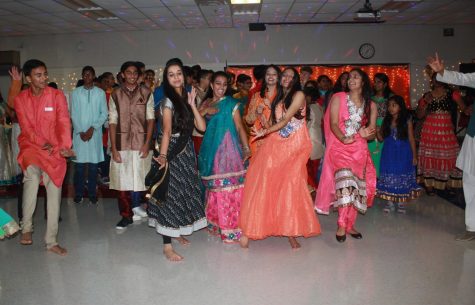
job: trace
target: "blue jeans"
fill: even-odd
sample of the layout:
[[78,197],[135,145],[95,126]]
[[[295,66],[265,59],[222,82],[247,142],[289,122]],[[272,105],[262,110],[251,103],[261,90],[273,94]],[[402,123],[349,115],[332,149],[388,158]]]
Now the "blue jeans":
[[98,167],[98,163],[75,163],[74,183],[75,193],[75,198],[82,198],[84,193],[84,172],[87,164],[88,168],[88,177],[87,182],[88,196],[90,199],[97,198],[96,191],[97,181]]

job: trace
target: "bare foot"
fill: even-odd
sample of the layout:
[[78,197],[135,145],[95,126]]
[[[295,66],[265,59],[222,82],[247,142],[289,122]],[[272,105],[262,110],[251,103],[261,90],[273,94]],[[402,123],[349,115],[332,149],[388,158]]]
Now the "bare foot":
[[182,256],[175,252],[171,245],[172,244],[168,244],[164,246],[163,252],[166,258],[170,261],[178,262],[184,259]]
[[190,245],[190,241],[185,238],[182,236],[178,237],[175,239],[182,245]]
[[239,242],[241,247],[241,248],[245,248],[245,249],[249,248],[249,241],[248,237],[247,237],[243,235],[242,235]]
[[294,237],[288,237],[288,239],[292,249],[299,249],[301,246],[298,242],[296,238]]
[[65,256],[67,255],[67,251],[66,249],[59,246],[60,245],[56,245],[52,247],[47,249],[47,251],[57,254],[61,256]]
[[21,233],[20,244],[23,245],[32,245],[33,241],[32,240],[32,232]]

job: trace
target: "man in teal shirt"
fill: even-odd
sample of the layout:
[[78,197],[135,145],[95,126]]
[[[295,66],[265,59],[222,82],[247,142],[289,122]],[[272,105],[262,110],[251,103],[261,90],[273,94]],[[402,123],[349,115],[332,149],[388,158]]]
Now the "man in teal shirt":
[[93,81],[95,77],[95,71],[93,67],[89,66],[85,66],[82,71],[82,78],[85,84],[77,88],[72,92],[71,99],[71,118],[73,126],[73,148],[76,153],[75,165],[74,182],[75,193],[74,200],[75,203],[81,203],[83,198],[84,188],[84,174],[86,166],[88,167],[88,173],[87,186],[89,200],[91,204],[97,204],[97,197],[96,193],[98,164],[104,160],[104,154],[102,146],[102,126],[106,122],[108,115],[105,92],[101,89],[94,86]]

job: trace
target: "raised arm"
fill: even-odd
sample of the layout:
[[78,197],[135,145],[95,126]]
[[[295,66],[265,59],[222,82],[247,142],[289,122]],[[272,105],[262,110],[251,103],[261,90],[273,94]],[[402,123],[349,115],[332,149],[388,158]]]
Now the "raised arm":
[[193,112],[194,118],[194,125],[199,132],[204,133],[206,129],[206,122],[204,118],[203,118],[198,110],[196,103],[196,98],[197,92],[195,87],[193,87],[191,91],[191,92],[188,93],[188,103],[190,106]]
[[466,74],[454,71],[445,70],[444,60],[440,59],[437,52],[436,52],[434,57],[428,57],[427,61],[432,70],[438,73],[436,77],[438,81],[450,84],[475,88],[475,73],[468,73]]
[[21,74],[19,70],[16,66],[13,66],[9,71],[9,73],[11,77],[11,82],[8,94],[7,103],[8,107],[9,107],[14,110],[14,100],[17,95],[21,92],[22,81]]
[[306,102],[305,97],[302,91],[297,91],[294,95],[292,99],[292,103],[291,104],[285,113],[283,119],[278,122],[267,129],[267,134],[277,131],[281,129],[286,126],[289,121],[294,117],[297,112],[301,111],[301,110],[304,106]]

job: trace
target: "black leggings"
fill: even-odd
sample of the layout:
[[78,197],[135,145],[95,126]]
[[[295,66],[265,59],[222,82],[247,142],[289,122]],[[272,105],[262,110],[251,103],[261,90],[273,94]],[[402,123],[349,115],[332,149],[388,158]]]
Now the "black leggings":
[[169,236],[162,235],[163,240],[163,244],[171,244],[172,238]]

